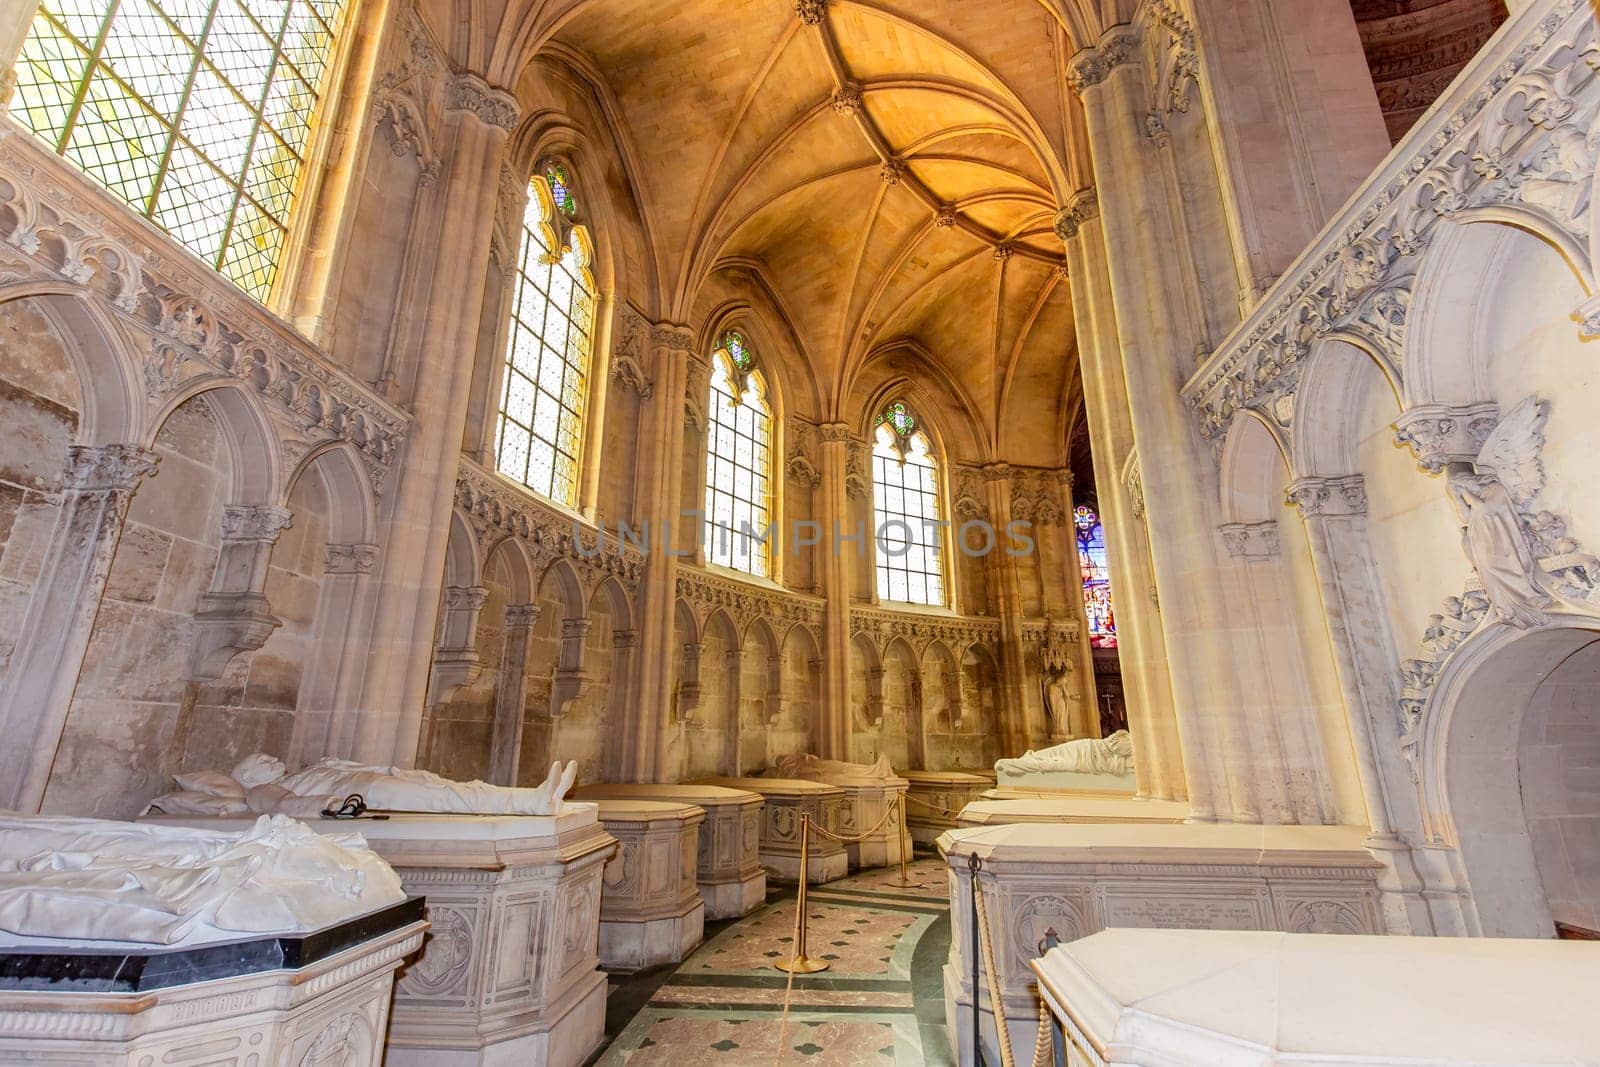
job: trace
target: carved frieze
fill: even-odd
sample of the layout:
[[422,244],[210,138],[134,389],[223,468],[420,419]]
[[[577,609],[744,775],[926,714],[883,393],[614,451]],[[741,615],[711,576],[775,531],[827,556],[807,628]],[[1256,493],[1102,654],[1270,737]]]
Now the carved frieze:
[[[1472,84],[1455,86],[1428,120],[1433,134],[1417,141],[1409,153],[1393,156],[1293,270],[1281,277],[1238,329],[1207,361],[1183,390],[1205,436],[1219,439],[1240,411],[1252,407],[1286,428],[1292,419],[1300,363],[1314,342],[1329,335],[1346,337],[1382,354],[1396,375],[1404,378],[1405,335],[1412,286],[1420,258],[1440,224],[1481,208],[1513,212],[1569,249],[1587,249],[1588,177],[1593,173],[1600,143],[1586,134],[1600,110],[1600,87],[1595,80],[1593,20],[1585,4],[1563,0],[1543,20],[1528,21],[1519,38],[1502,38],[1492,45],[1503,59]],[[1576,269],[1588,273],[1587,257]]]
[[1276,519],[1258,523],[1229,523],[1219,526],[1219,533],[1230,557],[1237,559],[1273,559],[1278,557],[1280,548],[1279,538],[1280,534]]
[[1435,404],[1414,405],[1402,413],[1395,423],[1397,443],[1409,446],[1416,457],[1420,468],[1436,474],[1452,462],[1473,462],[1499,420],[1498,404],[1490,402],[1457,405]]

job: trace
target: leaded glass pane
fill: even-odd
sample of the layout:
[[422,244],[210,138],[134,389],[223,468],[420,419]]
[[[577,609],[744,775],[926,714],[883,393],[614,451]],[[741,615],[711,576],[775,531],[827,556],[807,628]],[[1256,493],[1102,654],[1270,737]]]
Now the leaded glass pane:
[[[545,236],[551,220],[544,214],[541,197],[530,192],[524,215],[521,246],[510,305],[512,309],[506,353],[508,384],[503,394],[500,417],[502,427],[496,468],[543,495],[570,505],[576,504],[589,346],[586,326],[592,320],[595,297],[592,285],[575,249],[555,257]],[[524,451],[506,454],[506,426],[516,427]]]
[[343,0],[44,0],[17,63],[18,85],[10,113],[47,143],[259,300],[270,292],[323,79],[343,13]]
[[928,442],[903,402],[894,402],[876,421],[873,458],[877,588],[880,599],[939,606],[945,603],[941,557],[942,532],[938,525],[939,509],[935,463]]
[[1074,519],[1085,605],[1091,644],[1096,647],[1117,647],[1117,640],[1103,527],[1095,513],[1085,505],[1075,507]]
[[757,362],[748,348],[740,346],[746,360],[735,367],[727,342],[728,334],[712,357],[712,376],[709,384],[705,506],[706,517],[705,548],[708,561],[764,577],[770,574],[770,546],[764,539],[769,523],[767,450],[760,444],[770,432],[771,415],[759,375],[748,372]]

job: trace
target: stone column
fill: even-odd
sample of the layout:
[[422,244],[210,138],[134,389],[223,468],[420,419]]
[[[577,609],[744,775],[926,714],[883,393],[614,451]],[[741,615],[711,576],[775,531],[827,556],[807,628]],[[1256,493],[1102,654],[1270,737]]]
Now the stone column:
[[488,597],[488,588],[480,586],[450,586],[445,588],[438,646],[433,654],[428,702],[430,706],[448,701],[457,690],[476,681],[482,669],[482,658],[476,647],[476,630],[482,608]]
[[561,625],[561,644],[552,686],[552,708],[558,714],[564,711],[566,704],[587,692],[590,677],[584,665],[587,638],[592,628],[594,619],[584,616],[563,619]]
[[265,505],[227,505],[224,510],[221,542],[211,588],[201,596],[194,617],[194,641],[189,662],[189,679],[205,681],[218,679],[235,656],[261,648],[282,621],[272,614],[264,592],[269,569],[271,551],[281,533],[292,521],[287,508]]
[[1238,667],[1258,684],[1253,692],[1245,695],[1244,718],[1221,723],[1227,742],[1225,765],[1233,795],[1247,799],[1236,803],[1236,815],[1270,823],[1305,821],[1320,822],[1324,819],[1299,820],[1290,797],[1286,773],[1289,763],[1278,718],[1292,711],[1275,681],[1278,665],[1272,650],[1265,646],[1268,625],[1273,621],[1264,617],[1261,605],[1273,595],[1280,550],[1280,532],[1275,519],[1258,523],[1226,523],[1217,529],[1229,556],[1237,562],[1238,594],[1228,600],[1233,609],[1247,617],[1245,647],[1236,649]]
[[512,787],[517,783],[522,747],[527,685],[527,663],[535,627],[541,615],[540,605],[528,603],[506,606],[504,618],[504,642],[501,663],[501,677],[495,693],[489,774],[489,782]]
[[724,650],[722,669],[724,674],[725,700],[731,710],[727,727],[729,733],[725,739],[721,759],[721,773],[731,776],[739,775],[740,745],[744,724],[742,702],[742,672],[744,651],[741,646]]
[[[1049,730],[1042,707],[1033,712],[1026,703],[1021,584],[1015,558],[1005,553],[1002,541],[1012,520],[1012,471],[1006,463],[995,463],[981,467],[995,542],[987,560],[991,595],[999,625],[999,659],[1001,719],[1003,736],[1002,751],[1015,754],[1048,744]],[[958,528],[956,550],[961,552],[960,533]]]
[[674,722],[673,709],[678,641],[675,631],[677,565],[685,550],[679,533],[682,492],[686,410],[694,336],[689,327],[659,323],[650,328],[651,359],[655,368],[652,398],[643,406],[637,455],[638,513],[649,523],[648,551],[642,584],[637,717],[624,737],[623,780],[646,782],[674,781],[679,773],[673,745],[682,731]]
[[362,667],[371,638],[373,583],[370,577],[379,553],[378,545],[363,543],[329,543],[325,548],[324,573],[317,610],[316,636],[302,686],[287,758],[291,766],[303,766],[328,756],[347,758],[351,753]]
[[443,575],[449,526],[467,412],[485,285],[489,283],[489,250],[499,196],[499,174],[508,134],[517,124],[518,106],[512,95],[469,72],[452,76],[437,137],[444,163],[441,179],[424,189],[417,217],[433,224],[418,227],[406,252],[410,265],[400,305],[414,310],[395,336],[388,365],[395,368],[414,419],[385,495],[383,568],[355,753],[357,760],[410,766],[415,760],[428,688],[428,675]]
[[141,481],[155,471],[157,456],[135,445],[72,446],[58,513],[19,631],[0,697],[0,806],[31,814],[39,810],[131,498]]
[[1140,793],[1159,799],[1184,799],[1188,793],[1180,751],[1154,576],[1146,536],[1141,472],[1133,443],[1133,431],[1098,204],[1093,186],[1075,193],[1055,220],[1055,229],[1066,245],[1093,462],[1118,628],[1118,652]]
[[699,707],[703,698],[703,689],[701,681],[701,666],[705,645],[700,642],[686,642],[681,645],[682,660],[678,673],[677,696],[677,710],[680,721],[686,723],[696,719],[695,712]]
[[37,0],[11,0],[0,12],[0,114],[4,114],[10,104],[18,77],[15,64],[21,52],[39,5]]
[[1371,833],[1365,843],[1386,865],[1384,908],[1391,933],[1463,933],[1461,917],[1452,892],[1427,893],[1424,866],[1420,867],[1406,839],[1421,842],[1421,813],[1400,748],[1398,713],[1400,664],[1367,528],[1367,502],[1361,474],[1303,477],[1287,486],[1287,495],[1304,519],[1327,622]]
[[[608,699],[613,710],[612,728],[625,734],[628,723],[627,715],[640,704],[634,687],[635,665],[639,634],[635,628],[612,630],[613,662],[611,676],[611,689]],[[609,748],[605,758],[606,778],[611,781],[626,781],[624,765],[624,745],[614,745]]]
[[1217,463],[1178,394],[1209,342],[1200,312],[1172,295],[1185,293],[1197,266],[1172,254],[1189,222],[1169,194],[1155,146],[1145,136],[1152,81],[1143,61],[1144,45],[1139,31],[1125,26],[1110,31],[1095,48],[1079,54],[1070,65],[1069,79],[1082,96],[1096,174],[1105,245],[1118,251],[1107,263],[1135,445],[1140,455],[1149,528],[1160,533],[1150,543],[1181,750],[1193,819],[1249,815],[1230,792],[1222,761],[1227,741],[1218,726],[1240,714],[1239,677],[1232,664],[1231,634],[1222,609],[1226,602],[1213,530],[1219,522]]
[[824,600],[821,703],[814,716],[813,749],[822,759],[851,760],[850,667],[850,607],[854,553],[865,552],[863,540],[843,540],[863,533],[853,529],[846,483],[851,436],[847,424],[838,422],[819,424],[821,483],[817,498],[817,517],[821,528],[816,565]]

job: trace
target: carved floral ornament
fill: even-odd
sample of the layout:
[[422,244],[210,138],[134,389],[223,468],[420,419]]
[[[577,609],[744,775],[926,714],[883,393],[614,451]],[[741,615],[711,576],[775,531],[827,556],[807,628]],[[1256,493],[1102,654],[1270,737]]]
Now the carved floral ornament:
[[[501,477],[463,457],[456,481],[456,503],[477,531],[484,552],[498,540],[507,536],[518,538],[528,547],[530,555],[543,566],[558,559],[568,560],[583,581],[590,596],[607,577],[616,577],[629,592],[636,591],[644,570],[644,554],[609,528],[604,535],[580,525],[567,513],[559,512]],[[580,545],[573,543],[574,532],[583,539]]]
[[[1435,132],[1406,157],[1394,157],[1383,169],[1389,180],[1370,184],[1297,271],[1284,275],[1242,326],[1204,365],[1183,391],[1206,437],[1220,440],[1240,410],[1252,407],[1284,429],[1292,423],[1301,362],[1318,339],[1340,334],[1384,355],[1397,376],[1405,377],[1404,346],[1413,285],[1422,257],[1439,225],[1477,208],[1516,209],[1537,228],[1562,236],[1566,248],[1588,248],[1589,181],[1600,145],[1590,132],[1600,105],[1595,65],[1600,64],[1591,9],[1577,0],[1560,0],[1546,18],[1530,24],[1524,39],[1497,42],[1505,60],[1485,76],[1477,91],[1460,93],[1453,110],[1446,108],[1431,122]],[[1585,276],[1591,267],[1585,260],[1577,266]]]
[[139,340],[146,417],[154,418],[177,393],[205,381],[240,383],[260,399],[287,467],[325,442],[349,442],[361,456],[378,492],[409,424],[409,416],[335,365],[330,359],[215,272],[196,266],[164,235],[152,237],[147,227],[98,190],[86,190],[76,170],[28,137],[0,138],[0,284],[62,280],[83,288],[85,298],[105,305]]
[[676,574],[676,595],[689,604],[700,626],[718,609],[726,612],[742,633],[758,618],[766,619],[772,626],[780,648],[790,628],[803,626],[820,645],[823,623],[823,602],[820,598],[763,586],[698,570],[682,568]]
[[850,612],[850,626],[852,637],[863,636],[882,654],[892,640],[898,638],[907,642],[920,659],[935,640],[942,642],[958,659],[967,648],[975,644],[983,644],[992,648],[999,640],[999,622],[992,618],[929,616],[880,608],[851,607]]

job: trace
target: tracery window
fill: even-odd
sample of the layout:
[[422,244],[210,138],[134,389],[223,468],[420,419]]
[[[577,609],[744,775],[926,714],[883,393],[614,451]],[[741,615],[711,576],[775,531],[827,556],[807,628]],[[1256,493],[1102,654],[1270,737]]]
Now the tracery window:
[[17,62],[17,86],[10,114],[53,148],[257,299],[266,299],[275,278],[328,69],[342,28],[345,0],[43,0]]
[[[496,468],[546,497],[573,507],[577,503],[580,452],[588,387],[588,370],[597,291],[589,266],[593,254],[583,226],[567,227],[564,244],[557,226],[556,211],[569,218],[577,215],[577,202],[561,170],[561,201],[556,200],[555,185],[546,177],[535,177],[530,183],[513,288],[496,438]],[[559,205],[572,204],[571,215]]]
[[887,407],[876,419],[873,444],[874,524],[877,589],[880,599],[938,606],[945,605],[943,558],[937,468],[931,443],[906,404],[898,400]]
[[1075,507],[1074,519],[1085,605],[1091,645],[1095,647],[1116,648],[1117,644],[1116,628],[1112,602],[1103,527],[1094,512],[1084,505]]
[[769,527],[771,411],[753,352],[739,331],[725,332],[712,356],[706,449],[706,560],[763,577],[770,576],[770,550],[765,535]]

